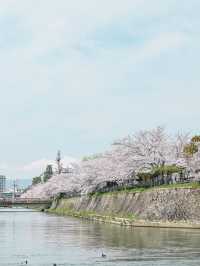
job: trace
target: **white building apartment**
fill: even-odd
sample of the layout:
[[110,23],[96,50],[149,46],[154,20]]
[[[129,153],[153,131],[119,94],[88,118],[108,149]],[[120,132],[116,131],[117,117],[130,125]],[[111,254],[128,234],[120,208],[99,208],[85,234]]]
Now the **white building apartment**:
[[5,192],[6,188],[6,177],[2,175],[0,175],[0,193]]

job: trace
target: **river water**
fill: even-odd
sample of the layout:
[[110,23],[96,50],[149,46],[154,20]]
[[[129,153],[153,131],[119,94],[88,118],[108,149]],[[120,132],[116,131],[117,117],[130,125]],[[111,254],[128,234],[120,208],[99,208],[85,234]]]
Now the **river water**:
[[[31,212],[15,210],[1,209],[0,212],[0,265],[24,265],[26,259],[29,265],[33,265],[37,266],[42,265],[52,265],[55,263],[58,265],[72,265],[76,266],[81,265],[99,265],[112,266],[117,265],[130,266],[149,266],[153,265],[166,266],[187,265],[191,266],[196,265],[200,265],[200,230],[137,228],[133,228],[121,227],[116,225],[102,224],[69,217],[62,217],[36,212]],[[102,258],[102,252],[106,254],[106,258]]]

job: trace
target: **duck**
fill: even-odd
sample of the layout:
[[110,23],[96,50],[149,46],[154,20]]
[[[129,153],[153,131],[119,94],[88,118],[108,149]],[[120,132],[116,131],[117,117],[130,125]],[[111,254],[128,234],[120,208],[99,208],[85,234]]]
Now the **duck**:
[[106,256],[107,255],[102,252],[102,257],[105,258]]

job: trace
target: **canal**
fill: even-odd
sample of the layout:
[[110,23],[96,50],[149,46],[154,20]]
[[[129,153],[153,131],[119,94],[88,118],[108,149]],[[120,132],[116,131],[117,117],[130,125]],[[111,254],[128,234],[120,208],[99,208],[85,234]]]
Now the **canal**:
[[[72,265],[103,265],[110,266],[119,265],[128,266],[130,265],[147,266],[191,265],[200,265],[200,230],[182,229],[164,229],[142,228],[127,228],[114,225],[96,223],[69,217],[62,217],[36,212],[31,212],[14,209],[0,209],[0,265],[23,265],[27,259],[29,265],[33,265],[37,266],[42,265]],[[102,258],[102,251],[108,256]]]

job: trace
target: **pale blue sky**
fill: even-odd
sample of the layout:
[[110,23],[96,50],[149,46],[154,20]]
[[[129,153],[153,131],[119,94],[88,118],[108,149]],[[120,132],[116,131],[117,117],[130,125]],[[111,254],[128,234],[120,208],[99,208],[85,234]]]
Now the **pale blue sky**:
[[100,152],[107,148],[112,141],[138,130],[164,124],[171,133],[179,130],[197,132],[199,128],[200,112],[199,102],[200,96],[199,82],[200,50],[200,20],[199,16],[200,4],[199,0],[164,0],[125,0],[121,1],[107,0],[57,0],[2,0],[0,6],[0,100],[1,110],[0,114],[1,128],[0,148],[1,146],[0,164],[1,172],[13,177],[30,177],[41,172],[41,168],[45,162],[54,158],[57,150],[61,148],[63,155],[78,158],[91,153]]

